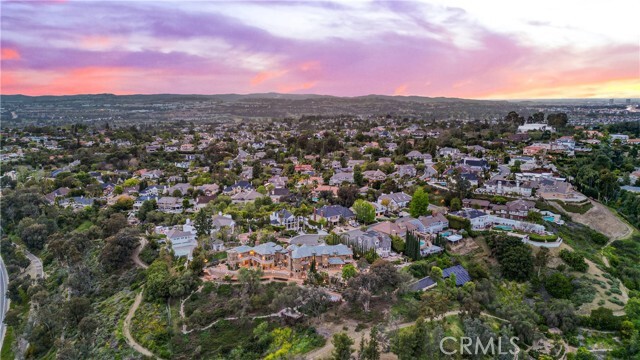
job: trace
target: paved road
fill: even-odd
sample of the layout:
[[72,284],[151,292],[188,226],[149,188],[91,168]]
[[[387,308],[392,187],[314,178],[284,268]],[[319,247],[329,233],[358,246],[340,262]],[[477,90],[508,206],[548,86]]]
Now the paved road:
[[5,314],[9,307],[10,300],[6,298],[7,287],[9,281],[7,271],[4,264],[3,260],[0,255],[0,350],[2,347],[4,338],[6,330],[6,326],[4,324],[4,318]]

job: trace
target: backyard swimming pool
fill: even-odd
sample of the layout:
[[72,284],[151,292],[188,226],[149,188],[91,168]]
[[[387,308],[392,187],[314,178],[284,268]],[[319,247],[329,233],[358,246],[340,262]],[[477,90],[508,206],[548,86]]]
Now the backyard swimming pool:
[[555,222],[555,217],[553,216],[543,216],[543,220],[550,222]]
[[498,225],[494,226],[494,229],[509,231],[513,230],[513,228],[512,226],[502,225]]

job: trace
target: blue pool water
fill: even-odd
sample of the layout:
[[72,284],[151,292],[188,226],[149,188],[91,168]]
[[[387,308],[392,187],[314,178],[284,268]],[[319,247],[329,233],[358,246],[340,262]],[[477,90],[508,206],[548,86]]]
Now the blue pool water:
[[544,220],[549,222],[553,222],[555,221],[555,217],[551,216],[543,216],[543,218]]
[[500,230],[510,231],[513,230],[513,227],[504,225],[497,225],[493,227]]
[[425,241],[424,240],[420,240],[420,245],[421,247],[425,245]]
[[451,234],[451,232],[447,231],[440,234],[445,237],[452,235]]

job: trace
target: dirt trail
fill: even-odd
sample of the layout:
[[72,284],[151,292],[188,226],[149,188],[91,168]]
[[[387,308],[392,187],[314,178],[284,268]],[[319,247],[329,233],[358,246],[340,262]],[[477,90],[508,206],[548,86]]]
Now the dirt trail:
[[142,261],[139,257],[139,255],[142,250],[146,244],[147,243],[147,239],[143,237],[141,237],[139,246],[135,249],[133,255],[132,253],[132,258],[135,264],[140,267],[144,269],[148,269],[148,265]]
[[123,331],[127,344],[135,350],[144,356],[159,359],[149,350],[145,348],[141,345],[135,341],[130,332],[130,328],[131,322],[134,316],[137,309],[142,301],[143,289],[137,294],[134,302],[127,315],[124,321],[123,326]]

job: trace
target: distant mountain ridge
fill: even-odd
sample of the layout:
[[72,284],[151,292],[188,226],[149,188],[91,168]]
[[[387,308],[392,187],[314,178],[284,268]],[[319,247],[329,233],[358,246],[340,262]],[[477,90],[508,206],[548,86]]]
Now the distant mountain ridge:
[[481,100],[457,98],[441,97],[408,96],[392,95],[384,95],[372,94],[352,97],[314,94],[289,94],[270,92],[266,93],[237,94],[235,93],[206,95],[200,94],[146,94],[116,95],[108,93],[100,94],[54,95],[49,95],[33,96],[20,94],[2,95],[3,100],[12,102],[21,101],[26,101],[85,100],[113,99],[132,100],[177,100],[181,99],[190,100],[218,100],[228,102],[256,99],[291,100],[312,100],[316,99],[353,100],[385,100],[409,102],[434,103],[453,102],[480,102],[484,103],[501,102],[504,100]]

